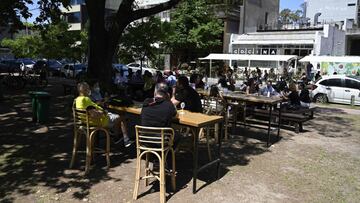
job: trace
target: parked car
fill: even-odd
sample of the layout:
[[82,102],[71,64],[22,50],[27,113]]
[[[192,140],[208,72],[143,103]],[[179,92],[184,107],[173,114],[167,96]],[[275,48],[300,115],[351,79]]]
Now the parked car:
[[61,68],[63,66],[60,62],[56,60],[51,59],[49,60],[38,60],[34,65],[33,69],[36,73],[37,72],[45,65],[47,68],[48,74],[51,76],[60,76]]
[[355,105],[360,105],[360,77],[347,76],[343,75],[334,75],[330,76],[324,76],[317,81],[315,83],[312,88],[310,95],[314,101],[324,103],[329,102],[334,103],[351,104],[351,97],[354,96],[355,98]]
[[77,78],[80,74],[85,73],[87,68],[86,65],[79,63],[77,64],[66,64],[61,67],[61,76],[69,78],[73,78],[73,77]]
[[120,72],[121,71],[123,71],[125,76],[127,77],[128,75],[128,71],[129,67],[127,65],[121,64],[113,64],[113,69],[114,69]]
[[19,62],[20,66],[20,67],[22,71],[31,71],[33,69],[35,62],[34,60],[26,58],[21,58],[16,60],[18,64]]
[[[155,74],[157,70],[158,69],[150,68],[148,65],[144,64],[142,66],[142,73],[143,75],[146,70],[147,70],[153,74]],[[140,66],[141,68],[140,64],[136,63],[129,63],[131,64],[127,64],[128,68],[131,68],[134,73],[138,70],[140,70]]]
[[20,70],[20,65],[21,65],[17,60],[13,59],[5,59],[1,61],[0,62],[0,66],[1,72],[8,73],[20,72],[21,68]]

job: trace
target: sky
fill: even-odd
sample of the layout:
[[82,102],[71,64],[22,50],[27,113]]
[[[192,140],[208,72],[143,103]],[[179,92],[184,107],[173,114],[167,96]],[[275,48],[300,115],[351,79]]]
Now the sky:
[[[280,11],[284,9],[285,8],[289,8],[291,10],[295,10],[300,9],[300,4],[304,2],[304,0],[280,0]],[[32,17],[28,19],[28,22],[34,22],[36,17],[39,15],[39,10],[35,8],[37,8],[37,0],[33,0],[34,4],[30,5],[29,6],[29,10],[30,8],[31,12],[33,15]],[[24,21],[25,21],[25,19],[21,19]]]
[[284,9],[285,8],[289,8],[291,10],[295,10],[300,9],[300,4],[301,4],[305,1],[303,0],[280,0],[280,11]]

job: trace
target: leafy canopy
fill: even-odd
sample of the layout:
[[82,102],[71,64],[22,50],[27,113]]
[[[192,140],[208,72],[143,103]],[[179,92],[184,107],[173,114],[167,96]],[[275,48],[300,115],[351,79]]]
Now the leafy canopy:
[[166,42],[169,48],[175,51],[181,49],[210,49],[216,46],[221,45],[221,41],[219,37],[223,30],[222,22],[215,16],[214,12],[210,9],[211,7],[207,5],[205,0],[183,0],[179,5],[171,14],[171,19],[170,23],[171,29]]
[[132,60],[138,60],[143,61],[146,57],[150,59],[154,59],[158,53],[158,49],[160,44],[165,38],[166,34],[166,30],[168,30],[168,23],[164,22],[161,22],[160,18],[152,16],[147,19],[148,20],[142,21],[137,21],[128,26],[120,40],[121,44],[120,45],[120,56],[126,57],[131,56]]
[[35,34],[28,36],[19,36],[13,40],[11,39],[4,39],[1,43],[2,46],[10,48],[16,57],[21,58],[40,58],[40,57],[52,59],[66,58],[73,59],[81,59],[82,55],[86,53],[87,47],[87,35],[86,31],[78,32],[72,32],[68,31],[69,25],[65,22],[62,21],[57,24],[53,24],[47,25],[42,28],[32,28],[35,30]]

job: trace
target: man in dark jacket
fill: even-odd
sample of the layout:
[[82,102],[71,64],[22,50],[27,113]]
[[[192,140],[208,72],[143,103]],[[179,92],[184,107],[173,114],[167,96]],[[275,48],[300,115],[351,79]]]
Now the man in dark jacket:
[[200,97],[198,93],[189,85],[189,81],[187,77],[185,76],[180,76],[176,84],[175,93],[172,99],[171,98],[172,103],[176,106],[183,102],[185,103],[185,108],[183,109],[193,112],[202,112],[202,106]]
[[[170,100],[170,98],[167,85],[163,83],[160,83],[155,86],[154,98],[149,98],[144,101],[143,107],[141,113],[141,125],[149,127],[171,127],[172,119],[176,116],[177,112],[175,107]],[[179,140],[179,136],[175,135],[173,147],[176,148],[177,144]]]

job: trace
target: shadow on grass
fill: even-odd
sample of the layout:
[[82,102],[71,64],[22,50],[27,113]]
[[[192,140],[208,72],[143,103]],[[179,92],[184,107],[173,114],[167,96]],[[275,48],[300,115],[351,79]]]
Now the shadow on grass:
[[[91,188],[95,185],[111,179],[116,183],[123,179],[109,176],[109,172],[102,169],[106,165],[104,157],[96,157],[96,167],[93,168],[88,176],[84,176],[84,155],[78,156],[73,170],[68,170],[73,143],[73,130],[71,112],[71,106],[74,96],[64,96],[62,87],[60,83],[52,83],[45,89],[52,94],[50,116],[47,127],[40,125],[31,122],[32,115],[31,108],[31,103],[28,93],[29,89],[16,92],[5,92],[7,98],[0,107],[0,119],[3,130],[0,131],[0,182],[0,202],[13,202],[15,194],[26,195],[35,193],[36,186],[43,185],[51,189],[55,189],[56,193],[64,193],[71,189],[73,198],[80,200],[89,196]],[[266,131],[260,132],[247,129],[240,129],[241,139],[235,138],[223,143],[221,161],[220,178],[226,175],[230,167],[236,165],[245,165],[249,164],[251,156],[255,156],[269,151],[266,145],[267,136]],[[181,153],[176,156],[177,174],[177,184],[178,190],[188,187],[192,187],[191,181],[193,176],[192,153]],[[110,171],[122,164],[135,160],[134,147],[126,150],[122,149],[112,148],[111,164]],[[216,165],[199,173],[197,178],[206,184],[197,183],[197,192],[217,180]],[[199,166],[204,165],[208,160],[206,145],[202,144],[199,148]],[[159,190],[157,182],[147,191],[138,193],[144,196],[150,192]],[[129,117],[129,125],[136,125],[136,119]],[[129,170],[129,175],[134,175],[134,171]],[[254,138],[262,142],[253,142]],[[130,184],[129,191],[134,187]],[[171,193],[169,198],[178,191]],[[133,132],[129,132],[130,136],[133,136]],[[276,140],[276,135],[271,137]],[[44,132],[38,131],[43,128]],[[166,191],[171,191],[169,187]]]
[[[93,185],[111,179],[115,181],[121,181],[121,178],[114,178],[109,176],[108,171],[100,169],[106,165],[103,156],[96,159],[96,167],[92,170],[88,176],[84,176],[84,156],[78,155],[74,169],[68,171],[73,143],[73,131],[71,113],[71,106],[67,106],[72,102],[73,97],[55,95],[62,95],[62,89],[58,88],[58,92],[51,90],[55,86],[50,84],[47,88],[52,94],[49,120],[46,125],[40,125],[32,122],[31,102],[27,92],[34,89],[26,89],[22,91],[12,92],[5,92],[6,98],[1,105],[0,112],[0,118],[2,130],[0,132],[0,182],[0,202],[14,202],[13,195],[19,194],[23,195],[27,195],[35,193],[36,186],[43,185],[47,187],[55,189],[57,193],[62,193],[68,190],[69,188],[78,189],[72,194],[75,199],[82,199],[88,196],[89,192]],[[117,151],[116,155],[111,156],[111,169],[134,158],[134,153],[123,152],[123,150],[116,149],[112,149],[112,152]]]

